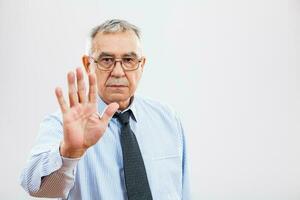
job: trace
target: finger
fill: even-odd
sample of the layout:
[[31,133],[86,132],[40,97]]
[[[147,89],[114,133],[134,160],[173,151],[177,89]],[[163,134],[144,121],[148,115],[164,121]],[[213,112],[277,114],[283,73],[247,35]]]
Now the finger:
[[75,84],[75,76],[73,72],[69,72],[68,75],[68,81],[69,97],[70,107],[72,107],[78,104],[78,97]]
[[79,102],[81,103],[85,103],[87,98],[86,97],[86,90],[84,80],[83,73],[81,69],[79,68],[76,69],[77,84],[78,94]]
[[96,103],[97,91],[96,81],[96,77],[94,73],[90,73],[88,74],[89,80],[89,102]]
[[109,121],[118,109],[119,107],[120,106],[116,103],[110,103],[106,108],[101,118],[101,121],[105,122],[103,123],[108,123]]
[[68,107],[63,96],[63,94],[61,88],[57,87],[55,90],[55,92],[58,102],[60,106],[60,108],[63,114],[64,113],[68,110]]

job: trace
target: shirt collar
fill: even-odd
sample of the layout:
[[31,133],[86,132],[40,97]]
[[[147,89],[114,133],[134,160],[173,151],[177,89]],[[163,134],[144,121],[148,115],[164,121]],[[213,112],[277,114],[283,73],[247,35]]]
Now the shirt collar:
[[[118,110],[117,112],[121,112],[122,113],[128,110],[131,110],[133,118],[137,123],[137,115],[135,101],[136,101],[134,95],[131,99],[130,105],[124,110],[122,112]],[[98,114],[99,113],[101,117],[104,111],[107,106],[107,104],[103,101],[99,95],[97,95],[98,110]]]

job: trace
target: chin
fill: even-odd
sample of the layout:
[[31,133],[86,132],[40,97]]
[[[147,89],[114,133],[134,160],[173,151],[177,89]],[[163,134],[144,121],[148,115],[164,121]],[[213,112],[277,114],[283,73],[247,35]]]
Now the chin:
[[110,103],[114,102],[118,102],[127,101],[131,96],[127,94],[113,93],[115,94],[111,94],[107,96],[109,97],[107,98],[110,102]]

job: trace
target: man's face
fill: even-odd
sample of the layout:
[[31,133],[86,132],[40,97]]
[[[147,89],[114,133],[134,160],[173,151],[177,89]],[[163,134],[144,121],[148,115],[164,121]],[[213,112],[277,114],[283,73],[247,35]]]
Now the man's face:
[[[144,68],[145,61],[144,57],[139,64],[139,68],[133,71],[126,71],[121,67],[121,63],[117,62],[114,68],[110,71],[104,71],[97,68],[97,64],[92,62],[90,65],[94,68],[97,78],[98,92],[100,96],[106,103],[119,102],[129,102],[130,99],[134,94],[136,90]],[[117,58],[121,58],[130,55],[136,55],[140,60],[141,56],[141,47],[140,42],[138,38],[133,31],[125,31],[127,32],[109,33],[98,33],[95,37],[92,44],[92,48],[93,52],[92,56],[97,60],[101,56],[105,55],[111,56]]]

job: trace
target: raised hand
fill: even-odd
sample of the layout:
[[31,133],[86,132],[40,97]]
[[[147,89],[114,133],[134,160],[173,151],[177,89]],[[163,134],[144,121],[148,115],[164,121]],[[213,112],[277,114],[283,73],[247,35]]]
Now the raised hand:
[[[100,117],[97,111],[97,105],[96,100],[97,94],[96,77],[94,73],[88,73],[89,87],[88,96],[86,93],[86,88],[84,82],[83,73],[81,69],[77,67],[76,72],[76,78],[74,72],[69,72],[67,77],[68,81],[69,99],[69,104],[68,106],[65,100],[61,88],[56,88],[55,93],[63,115],[63,128],[64,136],[60,148],[60,152],[63,157],[74,158],[81,157],[88,148],[96,143],[101,138],[105,131],[112,116],[117,110],[119,106],[117,103],[113,103],[109,104],[101,118]],[[75,79],[77,79],[77,89],[76,86]]]

